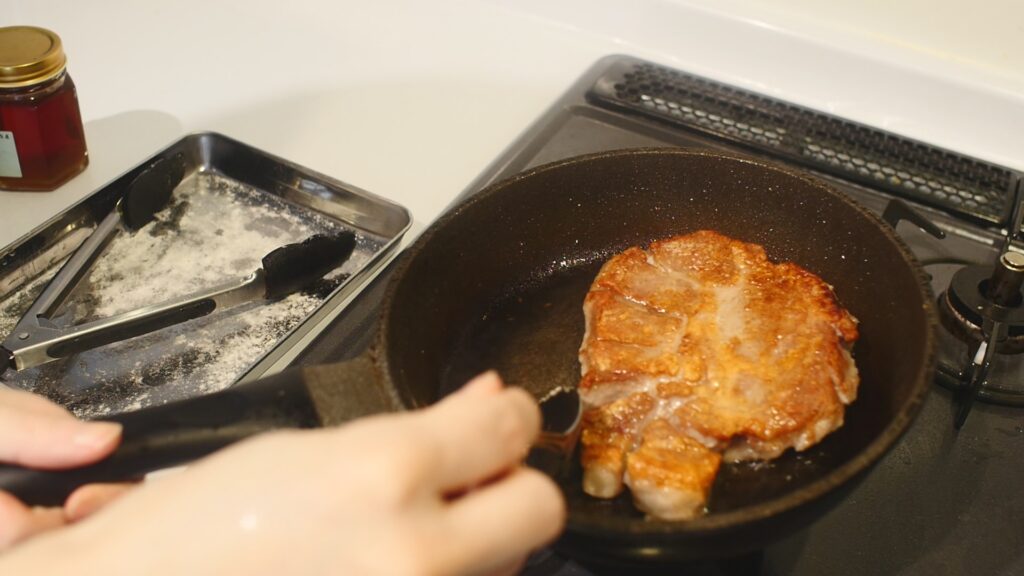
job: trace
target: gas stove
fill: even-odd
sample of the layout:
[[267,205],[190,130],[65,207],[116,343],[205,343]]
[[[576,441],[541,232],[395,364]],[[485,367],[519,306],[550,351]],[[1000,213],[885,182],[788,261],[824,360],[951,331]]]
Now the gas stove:
[[[707,149],[753,157],[802,169],[840,189],[893,224],[929,274],[941,316],[939,358],[935,387],[910,431],[836,509],[807,528],[751,556],[671,569],[689,574],[736,574],[849,575],[880,574],[925,575],[952,573],[987,575],[1024,574],[1024,334],[1020,283],[1024,276],[1024,256],[1016,242],[1021,225],[1024,177],[1018,172],[675,70],[625,56],[601,59],[471,184],[457,202],[500,179],[538,165],[576,155],[619,148],[665,146]],[[338,319],[294,363],[308,364],[352,358],[373,341],[382,293],[390,275],[387,270],[366,287]],[[549,549],[533,557],[523,574],[560,576],[619,573],[602,567],[584,566]]]

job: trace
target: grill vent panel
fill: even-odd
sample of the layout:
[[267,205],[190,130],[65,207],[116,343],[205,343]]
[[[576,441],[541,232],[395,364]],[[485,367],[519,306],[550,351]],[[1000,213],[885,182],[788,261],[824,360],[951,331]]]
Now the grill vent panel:
[[597,105],[640,113],[654,119],[728,140],[797,162],[817,170],[916,200],[956,213],[996,224],[1003,224],[1008,219],[1013,196],[1020,174],[1001,167],[944,150],[876,129],[726,85],[646,62],[615,64],[591,89],[588,98]]

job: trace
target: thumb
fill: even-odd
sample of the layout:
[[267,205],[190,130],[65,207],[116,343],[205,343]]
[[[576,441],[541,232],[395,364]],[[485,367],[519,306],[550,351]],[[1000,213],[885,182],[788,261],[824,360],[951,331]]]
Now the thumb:
[[475,377],[458,390],[458,394],[472,396],[476,395],[481,396],[485,396],[492,395],[500,391],[504,386],[503,382],[496,371],[490,370]]
[[106,457],[120,442],[121,424],[105,422],[86,422],[78,420],[66,411],[42,398],[22,391],[0,390],[0,461],[19,465],[45,469],[59,469],[89,464]]

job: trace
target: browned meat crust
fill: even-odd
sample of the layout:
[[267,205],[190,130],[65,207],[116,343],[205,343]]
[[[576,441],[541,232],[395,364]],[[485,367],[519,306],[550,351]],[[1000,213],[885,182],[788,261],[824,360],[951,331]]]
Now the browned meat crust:
[[728,461],[775,458],[789,447],[802,451],[842,425],[845,405],[855,400],[859,378],[849,350],[858,337],[856,319],[840,306],[828,284],[793,263],[772,264],[760,246],[734,240],[710,230],[654,242],[647,250],[631,248],[609,260],[600,271],[585,300],[586,333],[579,353],[583,371],[579,390],[587,407],[582,436],[585,491],[597,497],[613,497],[628,485],[639,508],[658,518],[688,518],[701,513],[722,456]]

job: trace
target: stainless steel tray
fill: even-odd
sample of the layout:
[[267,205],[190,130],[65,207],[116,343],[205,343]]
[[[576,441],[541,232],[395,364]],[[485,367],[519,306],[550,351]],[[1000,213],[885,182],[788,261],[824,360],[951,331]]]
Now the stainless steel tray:
[[358,238],[353,258],[313,289],[277,301],[249,304],[21,372],[9,370],[0,375],[0,384],[44,394],[83,417],[93,418],[211,392],[266,374],[285,357],[297,353],[322,325],[387,260],[412,222],[406,208],[213,132],[188,135],[140,164],[0,252],[0,338],[5,337],[67,257],[88,237],[137,175],[159,159],[183,158],[186,176],[156,220],[133,234],[118,234],[70,299],[68,321],[82,322],[194,292],[248,275],[268,251],[315,234],[350,229]]

